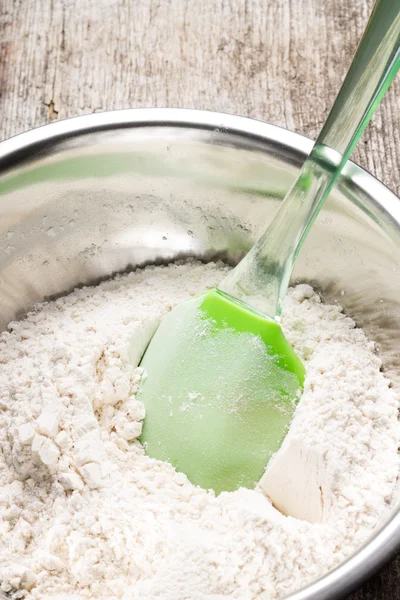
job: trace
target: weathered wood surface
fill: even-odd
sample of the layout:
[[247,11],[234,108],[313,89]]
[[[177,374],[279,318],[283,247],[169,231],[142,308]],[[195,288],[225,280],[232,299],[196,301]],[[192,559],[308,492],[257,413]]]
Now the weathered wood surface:
[[[371,0],[0,0],[0,140],[55,119],[110,109],[133,107],[166,106],[209,109],[256,117],[314,137],[318,133],[348,67],[372,5]],[[400,193],[400,77],[392,86],[354,154],[354,159],[381,179],[395,192]],[[355,600],[400,600],[400,558],[351,597]]]
[[[260,118],[315,137],[325,117],[348,66],[372,4],[370,0],[0,0],[0,38],[1,52],[0,75],[0,139],[57,118],[123,107],[174,106],[212,109]],[[400,140],[400,79],[392,87],[354,155],[355,159],[381,179],[396,192],[400,193],[400,169],[397,150]]]

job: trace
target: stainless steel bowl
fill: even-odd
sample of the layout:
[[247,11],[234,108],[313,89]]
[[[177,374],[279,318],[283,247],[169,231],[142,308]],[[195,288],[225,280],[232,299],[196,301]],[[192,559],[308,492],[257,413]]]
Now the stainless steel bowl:
[[[21,317],[35,302],[63,295],[79,285],[95,283],[116,273],[149,263],[170,261],[189,254],[205,259],[221,257],[234,263],[242,257],[271,219],[313,143],[309,139],[268,124],[229,115],[188,110],[154,109],[121,111],[91,115],[63,121],[22,134],[0,144],[0,330],[12,319]],[[329,302],[339,302],[374,341],[378,342],[385,369],[396,387],[399,383],[400,297],[400,200],[376,179],[353,164],[348,164],[340,181],[309,235],[297,264],[293,280],[312,282]],[[317,600],[343,598],[395,554],[400,547],[400,496],[398,491],[377,528],[363,548],[335,570],[304,589],[290,596],[291,600]]]

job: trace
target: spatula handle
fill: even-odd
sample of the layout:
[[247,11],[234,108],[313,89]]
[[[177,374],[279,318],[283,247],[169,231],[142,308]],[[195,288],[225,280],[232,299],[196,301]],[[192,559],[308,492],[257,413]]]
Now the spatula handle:
[[283,299],[286,293],[294,263],[310,228],[356,144],[400,67],[400,0],[377,0],[365,31],[345,80],[322,130],[297,179],[285,197],[278,212],[268,229],[246,256],[218,287],[220,291],[279,321]]

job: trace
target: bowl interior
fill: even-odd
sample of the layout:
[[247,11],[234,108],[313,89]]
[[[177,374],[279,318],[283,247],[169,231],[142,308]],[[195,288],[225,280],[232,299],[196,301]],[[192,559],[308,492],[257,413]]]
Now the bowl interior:
[[[311,145],[311,141],[268,125],[219,115],[201,117],[175,118],[149,120],[142,110],[139,118],[129,111],[129,118],[116,117],[107,122],[99,115],[44,128],[4,143],[0,157],[0,331],[11,320],[22,316],[36,302],[62,295],[80,285],[95,283],[113,274],[150,263],[171,261],[180,257],[195,256],[205,260],[221,258],[235,264],[251,246],[271,220]],[[371,176],[350,163],[340,181],[317,220],[302,250],[293,275],[293,281],[311,282],[328,302],[339,302],[379,347],[385,370],[395,386],[399,386],[400,346],[400,221],[399,200]],[[382,528],[399,508],[399,498],[397,494],[393,505],[382,518]]]

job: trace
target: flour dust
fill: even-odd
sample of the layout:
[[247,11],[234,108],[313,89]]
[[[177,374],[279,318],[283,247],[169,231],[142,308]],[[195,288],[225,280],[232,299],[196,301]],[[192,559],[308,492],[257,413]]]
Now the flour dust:
[[338,306],[324,305],[308,285],[289,290],[282,323],[286,336],[307,366],[305,389],[287,438],[257,489],[215,494],[194,486],[168,464],[147,457],[137,439],[141,431],[145,408],[135,397],[142,373],[135,365],[162,317],[178,302],[216,285],[228,270],[223,264],[188,262],[162,267],[148,267],[39,306],[22,321],[12,323],[0,337],[0,586],[12,599],[63,600],[105,599],[110,600],[272,600],[299,588],[346,559],[370,534],[392,492],[398,471],[398,402],[381,372],[374,346]]

